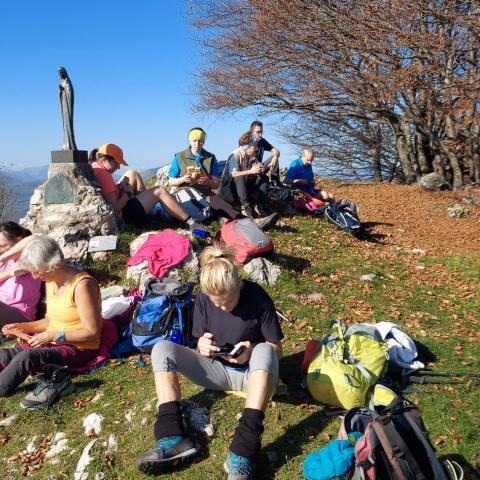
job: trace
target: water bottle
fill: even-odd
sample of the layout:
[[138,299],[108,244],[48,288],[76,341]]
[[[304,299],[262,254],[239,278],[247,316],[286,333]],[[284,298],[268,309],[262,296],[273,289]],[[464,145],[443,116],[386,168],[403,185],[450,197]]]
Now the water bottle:
[[170,336],[170,341],[177,344],[181,344],[182,342],[182,335],[179,329],[178,328],[174,328],[171,333]]
[[198,229],[193,229],[192,232],[192,234],[198,237],[203,239],[207,239],[210,235],[211,234],[207,231],[202,230]]

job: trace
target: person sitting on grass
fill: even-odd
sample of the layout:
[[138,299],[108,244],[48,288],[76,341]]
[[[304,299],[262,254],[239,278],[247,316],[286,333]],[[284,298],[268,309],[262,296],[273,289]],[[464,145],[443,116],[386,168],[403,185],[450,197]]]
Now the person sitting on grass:
[[[41,295],[41,279],[33,278],[31,274],[19,268],[18,261],[21,252],[25,245],[33,238],[31,232],[17,223],[10,221],[0,223],[0,328],[9,323],[22,323],[36,319],[37,308]],[[0,344],[7,338],[0,334]]]
[[[21,342],[14,347],[0,349],[0,397],[12,394],[19,385],[30,375],[42,371],[47,364],[72,367],[81,367],[97,356],[100,343],[101,325],[101,303],[100,290],[97,281],[88,274],[65,264],[63,254],[57,242],[45,234],[34,237],[24,248],[20,256],[19,267],[30,272],[33,277],[46,282],[46,317],[37,321],[7,324],[1,329],[4,334],[21,338]],[[56,376],[54,382],[47,383],[43,388],[28,395],[20,404],[25,408],[33,408],[50,405],[56,398],[72,391],[72,386],[69,375]]]
[[312,166],[314,158],[314,151],[310,148],[306,148],[298,158],[291,163],[287,171],[284,179],[284,183],[300,190],[324,202],[331,202],[335,200],[331,193],[324,190],[319,190],[314,188],[314,176]]
[[[272,186],[281,188],[279,164],[280,151],[268,142],[263,136],[263,122],[256,120],[251,123],[250,129],[250,133],[253,139],[257,141],[256,159],[264,166],[264,173],[271,171],[270,177]],[[263,160],[264,151],[269,151],[272,155],[264,161]]]
[[[261,438],[266,407],[278,380],[279,372],[279,358],[282,353],[281,341],[283,337],[273,301],[259,285],[251,281],[241,280],[234,258],[234,251],[228,247],[213,246],[205,249],[201,256],[200,284],[202,291],[196,298],[193,320],[193,335],[199,339],[196,351],[168,341],[159,342],[154,346],[151,357],[157,396],[159,404],[154,430],[156,445],[154,449],[138,456],[136,460],[137,466],[144,472],[153,474],[164,471],[197,455],[198,450],[184,432],[180,407],[181,394],[178,374],[182,374],[195,384],[214,390],[246,392],[246,404],[227,454],[224,466],[230,480],[252,479],[256,457],[261,447]],[[242,348],[238,356],[218,355],[224,350],[230,350],[234,347]]]
[[[170,168],[169,175],[169,185],[173,187],[190,187],[195,189],[210,203],[212,218],[225,218],[236,219],[245,217],[240,212],[213,191],[218,188],[220,183],[217,159],[214,154],[210,153],[203,148],[206,138],[206,132],[198,126],[190,130],[188,134],[189,147],[183,151],[176,153]],[[275,215],[271,215],[266,217],[256,219],[255,221],[259,227],[266,229],[275,222]],[[189,169],[196,168],[200,172],[196,175],[189,173]]]
[[147,224],[149,215],[156,203],[160,202],[165,210],[173,217],[181,222],[185,222],[190,229],[198,229],[203,230],[207,229],[203,224],[190,217],[174,198],[162,187],[146,188],[142,179],[138,172],[134,170],[129,170],[122,176],[117,185],[111,175],[122,166],[128,166],[123,157],[123,151],[116,144],[105,144],[90,152],[89,157],[95,178],[100,186],[105,201],[111,205],[117,215],[121,216],[124,222],[141,228]]
[[[256,160],[257,141],[251,137],[250,132],[246,132],[239,138],[239,147],[231,153],[225,165],[221,180],[221,189],[220,194],[223,199],[230,203],[239,202],[242,214],[247,217],[253,218],[254,213],[260,217],[264,217],[271,214],[267,206],[267,198],[268,178],[264,173],[264,166]],[[275,220],[279,217],[276,213]]]

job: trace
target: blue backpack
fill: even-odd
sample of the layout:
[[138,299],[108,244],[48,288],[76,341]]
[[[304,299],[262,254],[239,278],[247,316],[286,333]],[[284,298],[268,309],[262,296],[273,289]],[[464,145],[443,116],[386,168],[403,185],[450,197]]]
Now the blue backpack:
[[319,207],[316,213],[322,215],[331,223],[340,229],[350,233],[355,236],[361,235],[363,229],[357,213],[358,211],[357,206],[352,202],[347,200],[343,200],[323,207]]
[[160,280],[154,279],[147,282],[143,302],[138,303],[131,322],[131,337],[133,346],[143,352],[150,352],[156,343],[163,340],[167,340],[187,346],[192,344],[191,332],[193,313],[192,290],[194,285],[188,284],[179,284],[168,279]]

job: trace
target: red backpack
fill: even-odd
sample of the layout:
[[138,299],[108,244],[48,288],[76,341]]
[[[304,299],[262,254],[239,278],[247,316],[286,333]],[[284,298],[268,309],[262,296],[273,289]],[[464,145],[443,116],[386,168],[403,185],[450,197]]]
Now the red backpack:
[[274,248],[272,241],[256,224],[251,218],[244,218],[226,222],[221,228],[219,233],[221,239],[227,245],[235,248],[236,252],[235,258],[238,263],[244,263],[247,259],[267,253],[273,252]]

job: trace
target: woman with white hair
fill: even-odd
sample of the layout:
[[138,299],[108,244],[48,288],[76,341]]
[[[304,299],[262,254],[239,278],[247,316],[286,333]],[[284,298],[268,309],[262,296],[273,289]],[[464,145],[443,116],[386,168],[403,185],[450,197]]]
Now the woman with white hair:
[[[30,375],[40,372],[46,364],[51,364],[78,367],[83,366],[97,355],[100,344],[101,322],[101,300],[98,282],[87,273],[79,271],[65,263],[62,251],[56,241],[46,235],[39,235],[32,239],[24,248],[19,259],[19,267],[29,271],[34,278],[38,278],[46,282],[46,300],[47,310],[46,317],[40,320],[23,323],[14,323],[3,326],[2,332],[6,335],[18,337],[22,341],[14,347],[0,349],[0,396],[7,396]],[[67,384],[59,384],[57,389],[61,390]],[[62,391],[53,392],[61,396]]]

